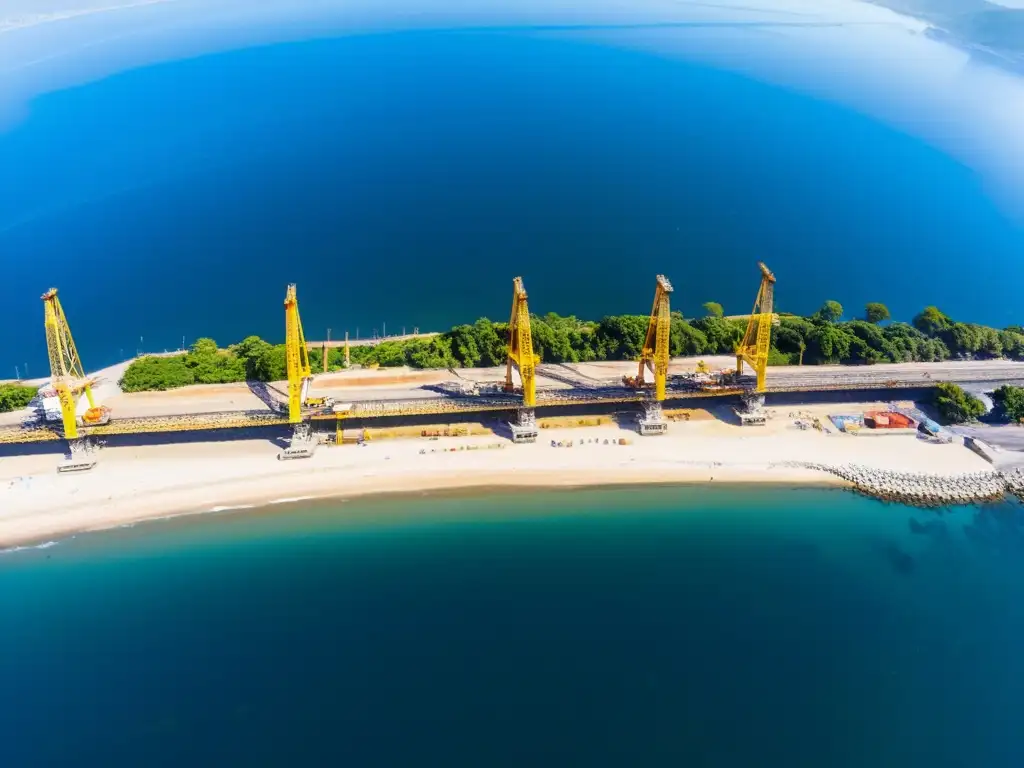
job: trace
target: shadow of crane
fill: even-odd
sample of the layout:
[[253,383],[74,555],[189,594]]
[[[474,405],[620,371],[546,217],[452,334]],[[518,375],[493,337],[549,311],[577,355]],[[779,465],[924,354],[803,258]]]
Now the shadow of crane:
[[264,382],[256,380],[247,380],[246,384],[252,394],[254,394],[269,410],[279,413],[285,413],[287,410],[287,397],[277,389]]

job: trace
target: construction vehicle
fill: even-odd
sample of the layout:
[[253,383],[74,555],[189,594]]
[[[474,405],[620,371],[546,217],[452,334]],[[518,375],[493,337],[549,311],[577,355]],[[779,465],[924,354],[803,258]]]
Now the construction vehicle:
[[513,442],[519,443],[534,442],[539,434],[535,416],[536,396],[535,370],[540,358],[533,352],[531,326],[526,292],[521,277],[515,277],[513,299],[509,328],[509,337],[504,392],[513,392],[517,389],[514,374],[518,375],[523,396],[522,406],[517,409],[517,422],[509,424],[513,437]]
[[701,360],[697,363],[695,371],[697,374],[701,374],[710,375],[712,371],[711,367],[703,360]]
[[[80,435],[79,427],[97,426],[109,423],[111,413],[109,408],[97,404],[92,389],[93,381],[86,376],[68,325],[56,288],[52,288],[40,297],[44,303],[44,320],[53,389],[59,402],[64,438],[68,441],[69,454],[58,467],[58,471],[78,471],[90,469],[96,464],[96,446],[87,435]],[[77,412],[78,399],[84,394],[90,406],[80,416]]]
[[99,426],[109,423],[111,416],[111,409],[106,406],[99,406],[95,407],[91,407],[85,411],[86,412],[77,418],[78,426]]
[[325,397],[309,397],[303,402],[304,407],[314,409],[332,408],[335,403],[335,399],[326,395]]

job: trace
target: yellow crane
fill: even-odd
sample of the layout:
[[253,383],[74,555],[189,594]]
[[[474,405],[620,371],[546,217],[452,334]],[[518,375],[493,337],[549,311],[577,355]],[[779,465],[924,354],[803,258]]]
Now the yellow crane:
[[640,389],[646,386],[645,377],[645,370],[650,370],[654,377],[655,401],[660,402],[664,401],[666,396],[666,386],[670,356],[669,347],[671,318],[670,309],[670,295],[673,291],[672,285],[664,275],[657,275],[655,297],[649,320],[648,328],[639,361],[638,372],[636,378],[625,376],[623,380],[625,385],[633,388]]
[[775,277],[763,262],[758,262],[762,277],[760,286],[744,337],[736,349],[737,361],[736,375],[742,375],[744,360],[753,368],[756,374],[756,393],[765,393],[766,373],[771,334],[771,327],[775,321],[773,310],[773,300]]
[[518,412],[518,423],[511,425],[514,442],[533,442],[537,436],[537,428],[534,410],[536,403],[536,390],[535,373],[539,358],[534,354],[527,297],[522,278],[517,276],[514,280],[513,300],[509,328],[509,339],[506,372],[505,390],[509,392],[514,391],[513,368],[519,373],[523,396],[523,403]]
[[279,454],[279,459],[307,458],[313,455],[317,444],[310,422],[303,420],[303,408],[333,406],[333,398],[308,398],[312,373],[298,306],[296,284],[288,284],[284,303],[286,327],[286,365],[288,380],[288,420],[293,426],[293,435],[289,446]]
[[295,284],[288,284],[284,303],[286,326],[286,364],[289,387],[288,411],[290,424],[299,424],[302,420],[302,406],[306,401],[312,375],[306,343],[300,317]]
[[[94,446],[88,435],[79,435],[79,421],[83,426],[102,425],[110,421],[110,408],[97,405],[92,389],[92,382],[86,376],[56,289],[52,288],[41,297],[44,304],[44,321],[52,383],[60,405],[64,436],[67,441],[70,455],[58,467],[58,471],[74,471],[91,469],[97,462],[93,456]],[[89,403],[88,408],[79,419],[77,412],[77,399],[83,391]]]
[[79,439],[76,397],[84,391],[90,406],[81,419],[83,425],[97,425],[109,422],[109,408],[97,406],[92,389],[92,382],[86,376],[56,289],[52,288],[43,295],[46,339],[53,387],[56,391],[60,405],[65,439],[72,441]]

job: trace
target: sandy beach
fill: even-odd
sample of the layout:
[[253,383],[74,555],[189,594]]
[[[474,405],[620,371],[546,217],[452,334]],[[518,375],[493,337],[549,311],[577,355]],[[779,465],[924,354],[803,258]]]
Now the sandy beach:
[[[745,429],[714,420],[673,423],[667,436],[644,438],[616,426],[543,430],[536,445],[515,445],[495,436],[378,441],[363,445],[323,446],[311,460],[276,461],[280,446],[263,440],[103,449],[98,467],[84,474],[58,474],[55,455],[19,456],[0,459],[0,548],[42,542],[76,532],[106,528],[173,515],[199,513],[284,500],[494,486],[592,486],[631,483],[763,483],[841,485],[843,481],[821,472],[777,466],[778,462],[795,461],[862,465],[900,471],[952,474],[989,469],[988,463],[960,444],[934,445],[909,435],[859,436],[796,429],[786,414],[777,414],[765,429]],[[573,447],[551,446],[551,441],[574,441]],[[620,437],[632,442],[618,445]]]

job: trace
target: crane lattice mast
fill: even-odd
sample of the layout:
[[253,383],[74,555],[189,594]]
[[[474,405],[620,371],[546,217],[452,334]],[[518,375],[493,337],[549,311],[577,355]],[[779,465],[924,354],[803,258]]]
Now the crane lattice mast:
[[643,388],[645,380],[645,369],[650,370],[654,377],[655,391],[655,400],[660,403],[666,398],[666,386],[670,354],[669,346],[671,322],[670,305],[670,295],[673,291],[672,285],[664,275],[658,275],[656,279],[656,291],[647,331],[640,358],[636,385]]
[[305,338],[300,318],[295,284],[290,284],[287,288],[284,304],[286,324],[286,361],[289,386],[289,422],[298,425],[302,420],[302,405],[305,401],[312,375]]
[[743,340],[737,347],[737,376],[741,374],[745,360],[756,372],[756,393],[765,393],[766,373],[771,334],[771,327],[775,319],[773,308],[775,277],[763,262],[758,262],[762,275],[761,283]]
[[514,294],[509,329],[509,340],[505,387],[506,391],[514,391],[513,366],[518,371],[522,383],[523,401],[523,408],[535,408],[536,400],[535,369],[539,359],[533,352],[532,337],[526,291],[521,277],[515,277],[514,282]]
[[52,382],[60,403],[65,439],[74,440],[78,438],[78,430],[76,414],[75,394],[84,390],[91,409],[96,407],[90,381],[86,377],[62,307],[57,295],[57,289],[52,288],[41,297],[44,303],[45,328]]
[[535,416],[536,394],[535,373],[539,358],[534,354],[527,296],[521,277],[515,277],[514,282],[513,301],[509,326],[509,339],[507,356],[505,390],[509,392],[514,391],[513,368],[517,371],[521,381],[523,397],[522,405],[518,408],[516,422],[509,425],[512,432],[513,441],[517,443],[534,442],[538,435],[538,428]]

